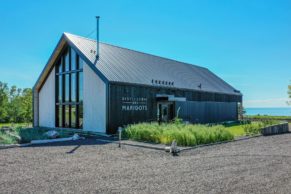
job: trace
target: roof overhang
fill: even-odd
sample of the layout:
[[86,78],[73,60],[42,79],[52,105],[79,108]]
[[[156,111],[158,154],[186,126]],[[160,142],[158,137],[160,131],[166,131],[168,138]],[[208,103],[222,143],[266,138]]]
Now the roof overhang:
[[66,33],[63,33],[53,52],[50,57],[48,61],[37,80],[33,88],[34,91],[37,92],[40,90],[43,84],[47,78],[53,67],[60,54],[63,50],[66,45],[67,45],[74,49],[77,54],[83,59],[86,64],[88,64],[91,69],[106,83],[108,83],[108,79],[96,68],[97,60],[96,60],[94,65],[71,41],[66,35]]
[[66,44],[67,42],[64,34],[63,34],[54,50],[49,59],[47,63],[42,71],[35,84],[33,88],[34,90],[38,91],[40,90],[43,83],[46,79],[52,69],[54,64],[60,53]]

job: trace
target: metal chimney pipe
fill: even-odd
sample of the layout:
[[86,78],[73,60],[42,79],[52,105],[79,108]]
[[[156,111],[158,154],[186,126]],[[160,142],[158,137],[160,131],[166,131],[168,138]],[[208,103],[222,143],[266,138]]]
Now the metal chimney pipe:
[[96,54],[96,58],[99,59],[99,22],[100,16],[96,16],[97,24],[96,28],[97,27],[96,31],[97,29],[96,34],[97,37],[96,38],[97,43]]

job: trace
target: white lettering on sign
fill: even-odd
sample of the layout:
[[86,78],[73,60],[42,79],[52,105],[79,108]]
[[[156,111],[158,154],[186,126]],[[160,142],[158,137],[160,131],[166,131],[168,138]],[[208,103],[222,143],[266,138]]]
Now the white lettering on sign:
[[148,109],[147,102],[147,98],[141,97],[122,97],[121,99],[122,103],[121,110],[124,111],[147,111]]
[[145,105],[139,105],[141,106],[137,105],[122,105],[122,111],[147,111],[147,106]]

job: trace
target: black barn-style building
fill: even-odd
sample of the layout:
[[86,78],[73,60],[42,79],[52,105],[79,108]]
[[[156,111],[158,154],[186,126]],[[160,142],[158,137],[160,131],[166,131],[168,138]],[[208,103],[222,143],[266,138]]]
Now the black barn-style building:
[[[242,94],[223,80],[206,68],[128,49],[103,43],[99,44],[100,52],[98,57],[96,51],[97,41],[70,34],[64,33],[56,48],[39,78],[34,88],[34,125],[39,126],[69,128],[77,128],[85,130],[110,133],[115,133],[118,127],[133,123],[156,121],[168,122],[177,116],[191,123],[211,123],[227,121],[233,121],[238,119],[238,106],[242,101]],[[49,92],[55,93],[50,98]]]

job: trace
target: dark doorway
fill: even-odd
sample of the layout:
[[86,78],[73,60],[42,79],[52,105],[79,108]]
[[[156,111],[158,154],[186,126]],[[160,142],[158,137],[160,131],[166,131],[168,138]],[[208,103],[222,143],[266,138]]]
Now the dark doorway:
[[158,114],[158,121],[161,122],[168,122],[172,120],[173,120],[174,116],[173,103],[171,102],[158,102],[158,112],[157,110]]

